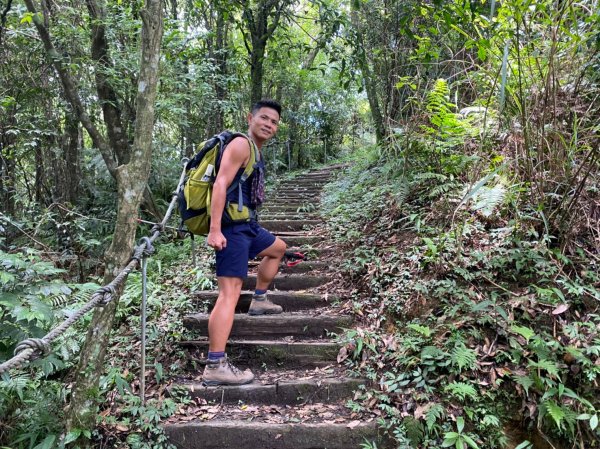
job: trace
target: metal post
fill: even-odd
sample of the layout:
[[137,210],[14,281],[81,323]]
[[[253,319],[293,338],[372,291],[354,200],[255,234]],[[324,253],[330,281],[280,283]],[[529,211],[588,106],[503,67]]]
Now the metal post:
[[191,249],[193,265],[195,267],[197,266],[196,259],[196,249],[195,240],[192,234],[191,239]]
[[145,375],[146,353],[146,315],[147,281],[147,257],[142,257],[142,293],[141,316],[141,355],[140,390],[141,405],[145,405]]

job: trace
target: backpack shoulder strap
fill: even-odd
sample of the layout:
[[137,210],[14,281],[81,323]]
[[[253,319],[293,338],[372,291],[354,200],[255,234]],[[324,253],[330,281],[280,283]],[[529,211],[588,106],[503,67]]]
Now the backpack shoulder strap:
[[[256,164],[260,158],[257,146],[250,137],[245,134],[236,132],[225,131],[216,136],[221,142],[220,153],[217,160],[217,171],[220,164],[223,153],[227,145],[236,137],[242,137],[248,141],[250,148],[250,159],[239,180],[242,183],[246,181],[251,175],[256,167]],[[235,181],[232,185],[237,183]]]

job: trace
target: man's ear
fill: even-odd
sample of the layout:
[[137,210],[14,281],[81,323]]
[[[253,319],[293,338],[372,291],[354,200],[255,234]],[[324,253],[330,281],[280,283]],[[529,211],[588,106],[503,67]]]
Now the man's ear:
[[253,115],[250,111],[247,115],[247,120],[249,125],[251,120],[253,116]]

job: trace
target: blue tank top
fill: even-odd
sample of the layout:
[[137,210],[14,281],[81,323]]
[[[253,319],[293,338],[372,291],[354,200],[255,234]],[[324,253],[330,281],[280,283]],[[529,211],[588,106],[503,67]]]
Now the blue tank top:
[[[264,173],[265,167],[262,157],[255,165],[254,170],[247,180],[241,184],[241,188],[243,205],[247,206],[252,209],[256,209],[258,205],[252,203],[252,187],[254,183],[255,177],[259,176],[259,171]],[[226,203],[232,203],[239,204],[239,188],[234,189],[226,195]],[[241,167],[235,177],[232,185],[236,184],[241,177],[246,167]],[[264,176],[262,176],[262,180],[264,180]]]

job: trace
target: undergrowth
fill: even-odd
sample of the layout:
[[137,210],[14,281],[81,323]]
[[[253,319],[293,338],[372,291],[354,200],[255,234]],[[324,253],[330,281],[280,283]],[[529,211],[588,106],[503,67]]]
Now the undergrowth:
[[[173,392],[165,398],[165,391],[176,376],[189,367],[188,358],[176,343],[187,337],[180,318],[194,307],[191,298],[194,291],[212,287],[208,251],[198,251],[196,265],[192,264],[190,239],[184,241],[157,242],[155,254],[148,260],[147,309],[146,400],[143,405],[140,398],[140,308],[142,288],[142,277],[139,271],[131,273],[119,303],[107,358],[111,362],[101,377],[99,390],[94,392],[98,405],[97,427],[93,430],[77,428],[66,434],[64,426],[64,410],[67,405],[72,371],[76,367],[78,353],[83,343],[92,314],[88,314],[52,345],[52,353],[34,361],[24,369],[0,376],[0,446],[36,449],[64,447],[74,442],[85,442],[95,447],[143,448],[172,448],[159,424],[189,402],[186,396]],[[28,250],[20,253],[0,253],[0,286],[2,295],[0,299],[0,362],[10,358],[17,342],[29,337],[41,337],[88,301],[99,285],[95,283],[81,284],[66,282],[67,274],[38,252]]]
[[457,150],[457,141],[467,142],[471,135],[455,125],[451,147],[431,144],[433,129],[420,130],[401,151],[392,155],[379,148],[367,148],[355,156],[353,166],[330,187],[324,200],[331,231],[350,256],[342,269],[354,299],[346,305],[360,320],[359,326],[347,332],[339,359],[371,382],[349,406],[356,410],[368,409],[378,413],[399,447],[520,448],[599,447],[600,373],[600,279],[595,244],[582,232],[574,245],[564,245],[563,235],[551,235],[542,210],[529,203],[521,184],[513,181],[497,158],[474,156]]

